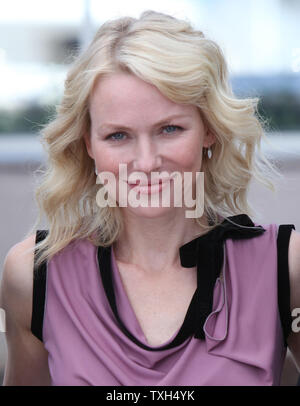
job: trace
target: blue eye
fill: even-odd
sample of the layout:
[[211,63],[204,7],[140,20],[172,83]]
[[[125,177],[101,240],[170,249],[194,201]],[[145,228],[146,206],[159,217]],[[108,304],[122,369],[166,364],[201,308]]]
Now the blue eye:
[[163,127],[163,130],[166,130],[167,134],[170,134],[176,132],[177,130],[181,130],[183,129],[179,126],[173,125],[170,125]]
[[109,139],[117,141],[120,141],[124,139],[125,138],[121,138],[124,136],[124,133],[120,132],[116,132],[116,133],[111,134],[106,138]]

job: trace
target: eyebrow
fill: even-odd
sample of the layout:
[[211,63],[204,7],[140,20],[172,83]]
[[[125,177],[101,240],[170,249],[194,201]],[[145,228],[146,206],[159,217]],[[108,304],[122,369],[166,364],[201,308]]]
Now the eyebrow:
[[[107,122],[109,123],[105,123],[97,127],[97,131],[102,130],[109,130],[119,128],[117,129],[130,130],[128,131],[133,130],[129,127],[125,126],[121,124],[111,123]],[[153,127],[157,127],[167,123],[171,121],[170,120],[182,118],[191,118],[191,115],[183,114],[175,114],[167,117],[154,124],[153,123]]]

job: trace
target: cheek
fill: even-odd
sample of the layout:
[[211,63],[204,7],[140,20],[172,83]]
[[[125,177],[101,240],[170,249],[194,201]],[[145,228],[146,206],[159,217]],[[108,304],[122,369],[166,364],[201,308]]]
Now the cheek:
[[97,166],[99,172],[103,172],[106,171],[111,172],[115,174],[117,174],[119,169],[119,163],[122,163],[122,157],[120,153],[104,146],[98,145],[94,148],[94,156]]
[[189,140],[189,142],[186,141],[180,145],[173,151],[173,155],[178,165],[187,170],[200,170],[201,164],[201,154],[202,148],[201,141],[197,138],[198,139]]

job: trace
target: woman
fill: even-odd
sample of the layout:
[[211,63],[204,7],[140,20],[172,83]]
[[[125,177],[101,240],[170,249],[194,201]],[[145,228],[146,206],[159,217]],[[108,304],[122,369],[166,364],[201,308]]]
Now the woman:
[[[11,248],[6,258],[1,289],[1,307],[6,310],[8,355],[4,385],[278,385],[288,344],[300,366],[300,337],[291,328],[290,308],[300,307],[300,236],[291,225],[258,225],[251,220],[247,196],[250,181],[254,177],[271,187],[272,166],[258,148],[264,135],[262,126],[255,115],[257,99],[236,99],[229,86],[225,61],[219,47],[185,22],[163,14],[147,11],[139,19],[123,18],[105,23],[99,30],[90,46],[74,63],[65,82],[65,92],[56,117],[43,131],[43,140],[49,156],[48,166],[36,194],[41,213],[46,213],[50,229],[31,232],[27,239]],[[198,198],[197,171],[205,174],[203,209],[198,217],[186,216],[187,204],[175,205],[179,194],[188,185],[194,198]],[[168,186],[170,205],[133,205],[130,197],[161,196]],[[108,188],[101,174],[112,174],[121,189]],[[185,172],[194,176],[176,190],[174,173],[183,180]],[[125,164],[128,176],[123,183],[119,164]],[[162,172],[167,175],[161,181],[151,176]],[[102,204],[106,195],[117,204]],[[131,177],[135,171],[145,176],[138,179]],[[128,205],[120,205],[120,198],[127,197]]]

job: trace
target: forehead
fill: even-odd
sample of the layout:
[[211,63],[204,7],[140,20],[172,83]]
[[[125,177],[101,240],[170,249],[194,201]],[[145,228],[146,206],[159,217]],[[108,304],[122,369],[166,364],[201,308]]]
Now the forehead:
[[197,110],[195,106],[179,104],[172,101],[166,97],[153,85],[144,81],[133,74],[122,72],[108,75],[99,78],[96,82],[90,97],[90,108],[91,114],[96,113],[98,117],[103,114],[107,115],[120,117],[127,116],[134,113],[140,116],[147,113],[163,115],[164,113],[169,114],[185,113],[188,114]]

